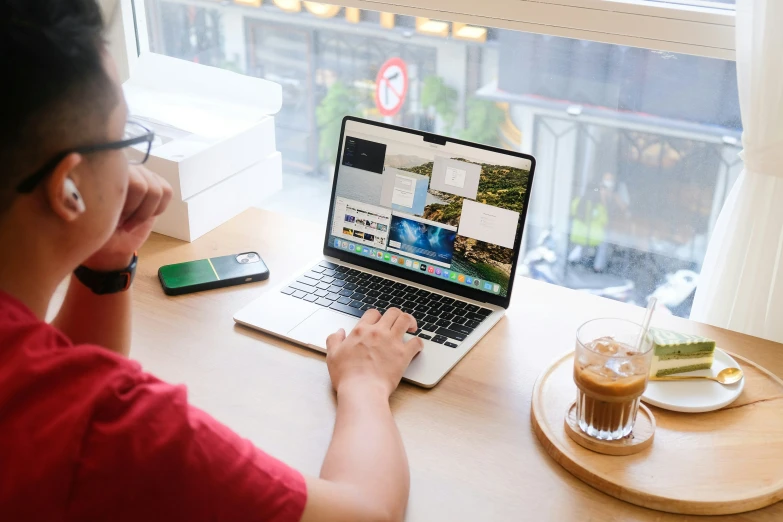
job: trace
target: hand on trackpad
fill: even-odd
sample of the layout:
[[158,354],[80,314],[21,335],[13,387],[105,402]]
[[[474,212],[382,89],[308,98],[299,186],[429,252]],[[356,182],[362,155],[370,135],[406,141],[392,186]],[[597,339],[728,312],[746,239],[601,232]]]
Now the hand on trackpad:
[[383,391],[386,399],[396,388],[415,355],[421,352],[424,346],[421,338],[413,337],[407,341],[403,340],[406,332],[416,332],[417,322],[413,316],[393,307],[386,311],[383,316],[375,309],[368,310],[348,334],[343,327],[326,338],[328,348],[326,360],[333,386],[339,397],[342,391],[347,394],[356,393],[361,395]]
[[325,308],[315,312],[304,321],[288,332],[288,336],[300,342],[326,350],[326,340],[329,335],[342,328],[346,332],[350,332],[358,322],[358,318],[330,310]]

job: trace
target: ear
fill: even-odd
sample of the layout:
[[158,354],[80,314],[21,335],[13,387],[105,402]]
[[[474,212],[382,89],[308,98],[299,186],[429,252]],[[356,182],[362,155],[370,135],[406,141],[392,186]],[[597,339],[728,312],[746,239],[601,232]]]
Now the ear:
[[73,187],[80,199],[82,195],[78,194],[79,177],[75,171],[78,165],[80,165],[83,159],[81,155],[73,152],[60,161],[45,182],[45,187],[47,202],[54,213],[66,222],[71,222],[77,219],[84,211],[84,201],[76,202],[73,197]]

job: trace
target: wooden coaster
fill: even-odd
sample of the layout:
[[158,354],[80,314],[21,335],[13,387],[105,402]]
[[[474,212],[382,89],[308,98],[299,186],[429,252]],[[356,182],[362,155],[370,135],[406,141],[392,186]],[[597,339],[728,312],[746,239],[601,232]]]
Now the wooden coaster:
[[565,417],[565,430],[571,439],[581,446],[592,451],[606,455],[619,456],[631,455],[642,451],[649,447],[653,442],[656,424],[654,415],[645,405],[640,404],[635,425],[632,434],[622,439],[613,441],[601,440],[590,437],[581,430],[578,425],[576,411],[576,403],[572,403]]

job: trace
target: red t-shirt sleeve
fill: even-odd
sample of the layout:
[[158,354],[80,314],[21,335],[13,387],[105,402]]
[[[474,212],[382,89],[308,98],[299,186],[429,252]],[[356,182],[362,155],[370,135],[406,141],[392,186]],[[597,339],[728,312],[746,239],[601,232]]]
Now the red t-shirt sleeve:
[[139,371],[135,372],[125,370],[111,380],[102,397],[96,404],[86,430],[74,471],[74,484],[69,504],[69,519],[84,521],[93,520],[154,520],[299,522],[306,500],[306,485],[300,473],[266,454],[202,411],[189,405],[184,387],[171,386]]

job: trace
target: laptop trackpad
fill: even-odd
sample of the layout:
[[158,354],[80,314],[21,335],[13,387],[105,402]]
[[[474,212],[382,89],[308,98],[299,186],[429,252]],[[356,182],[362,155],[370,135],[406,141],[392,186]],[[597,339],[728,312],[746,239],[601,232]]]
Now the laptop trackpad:
[[304,321],[288,332],[287,336],[305,344],[325,350],[327,337],[341,328],[348,334],[358,322],[358,318],[330,310],[326,309],[320,309],[311,315]]

